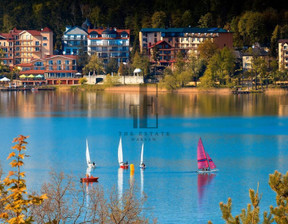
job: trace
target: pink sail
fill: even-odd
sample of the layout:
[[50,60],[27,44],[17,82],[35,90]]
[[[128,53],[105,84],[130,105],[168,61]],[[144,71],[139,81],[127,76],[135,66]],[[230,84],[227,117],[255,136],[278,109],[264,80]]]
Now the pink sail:
[[213,161],[210,157],[208,153],[206,153],[209,163],[210,167],[211,170],[216,168],[216,166]]
[[201,138],[200,138],[198,143],[197,152],[198,169],[209,168],[209,166],[205,151],[203,145]]

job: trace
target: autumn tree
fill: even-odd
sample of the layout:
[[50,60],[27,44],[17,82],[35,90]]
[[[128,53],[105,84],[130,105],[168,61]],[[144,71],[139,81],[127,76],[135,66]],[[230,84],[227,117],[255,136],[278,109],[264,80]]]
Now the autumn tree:
[[209,59],[215,54],[218,48],[217,45],[210,40],[206,40],[198,46],[198,50],[200,55],[200,58],[204,59],[208,64]]
[[103,73],[105,71],[104,66],[104,64],[101,58],[98,58],[97,54],[93,54],[90,58],[88,63],[83,69],[84,74],[88,74],[90,72],[97,74]]
[[33,223],[33,216],[28,215],[28,211],[32,206],[39,205],[47,198],[45,194],[38,196],[31,194],[27,193],[25,176],[25,172],[20,169],[24,165],[24,161],[27,142],[26,143],[27,136],[20,135],[19,137],[13,139],[13,143],[17,143],[12,147],[13,151],[9,155],[7,159],[13,159],[10,163],[13,170],[9,172],[5,179],[0,181],[0,203],[3,207],[1,212],[0,217],[1,222],[5,223],[16,224]]
[[198,22],[198,26],[201,28],[207,28],[213,26],[213,17],[211,13],[210,12],[206,13],[207,14],[201,16]]

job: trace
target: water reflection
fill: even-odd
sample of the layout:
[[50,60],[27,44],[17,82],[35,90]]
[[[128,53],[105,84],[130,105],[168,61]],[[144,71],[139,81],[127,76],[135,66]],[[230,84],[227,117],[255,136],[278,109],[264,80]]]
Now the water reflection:
[[140,181],[141,179],[140,188],[141,198],[144,198],[144,170],[142,169],[140,169]]
[[202,173],[204,174],[198,174],[198,204],[201,205],[202,203],[203,198],[205,193],[205,191],[207,188],[207,186],[209,186],[214,178],[215,178],[216,174],[212,173],[211,174],[207,173]]
[[121,199],[123,196],[123,169],[119,168],[118,169],[118,200],[121,201]]
[[[35,93],[25,92],[0,92],[0,116],[36,117],[78,116],[91,117],[95,116],[104,117],[126,117],[131,116],[129,113],[129,106],[139,104],[141,98],[137,92],[133,93],[125,92],[118,93],[104,92],[69,92],[71,91],[61,92],[57,91],[53,92],[40,92]],[[273,115],[284,116],[288,116],[288,98],[284,95],[270,95],[260,94],[238,95],[204,94],[206,93],[192,94],[182,94],[160,93],[158,97],[157,109],[160,116],[179,116],[183,117],[214,116],[230,116],[228,115],[238,116]]]

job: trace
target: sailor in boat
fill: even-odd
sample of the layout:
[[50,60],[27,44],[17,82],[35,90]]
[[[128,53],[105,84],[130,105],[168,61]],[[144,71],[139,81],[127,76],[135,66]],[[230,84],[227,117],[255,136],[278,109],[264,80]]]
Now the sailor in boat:
[[146,168],[146,167],[145,163],[141,163],[140,166],[142,168]]

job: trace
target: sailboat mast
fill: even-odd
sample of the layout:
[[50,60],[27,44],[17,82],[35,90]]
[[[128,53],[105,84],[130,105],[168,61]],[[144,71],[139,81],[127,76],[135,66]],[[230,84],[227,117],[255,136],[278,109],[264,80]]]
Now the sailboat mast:
[[209,168],[209,170],[211,170],[209,162],[206,151],[204,150],[206,158]]

